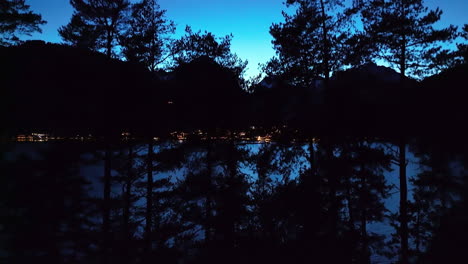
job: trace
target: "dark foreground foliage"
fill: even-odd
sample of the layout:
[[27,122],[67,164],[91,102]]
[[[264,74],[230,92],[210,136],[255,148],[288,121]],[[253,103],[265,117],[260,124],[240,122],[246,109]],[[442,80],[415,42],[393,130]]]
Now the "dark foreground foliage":
[[[0,258],[8,263],[29,263],[34,260],[49,263],[217,263],[283,263],[287,261],[298,263],[369,263],[379,255],[398,260],[398,244],[387,234],[369,228],[370,224],[389,222],[396,226],[395,239],[400,237],[399,219],[393,219],[384,202],[395,189],[387,178],[399,156],[398,149],[391,141],[373,138],[339,137],[319,137],[307,142],[287,143],[279,141],[267,143],[247,143],[236,140],[196,140],[156,142],[130,140],[103,144],[89,143],[18,143],[6,147],[2,161]],[[415,177],[409,191],[415,199],[408,200],[408,218],[410,258],[425,263],[440,263],[448,257],[462,257],[466,238],[466,146],[463,140],[447,141],[413,137],[408,141],[411,151],[417,155],[425,170]]]

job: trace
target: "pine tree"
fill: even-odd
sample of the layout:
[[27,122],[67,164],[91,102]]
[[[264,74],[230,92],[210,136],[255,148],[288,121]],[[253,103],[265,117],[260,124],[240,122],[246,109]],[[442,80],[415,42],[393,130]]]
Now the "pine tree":
[[103,50],[107,57],[111,58],[115,52],[114,48],[117,46],[121,28],[126,20],[126,11],[129,6],[129,0],[69,0],[75,10],[71,22],[59,29],[59,33],[64,41],[73,45],[89,45],[88,48],[96,50]]
[[[409,1],[399,0],[386,1],[377,0],[368,2],[362,12],[365,31],[378,48],[376,55],[380,58],[395,66],[400,71],[402,86],[407,76],[421,76],[434,68],[432,62],[436,54],[442,51],[441,42],[448,41],[454,38],[456,28],[452,26],[440,30],[434,29],[434,24],[441,19],[442,11],[438,9],[429,11],[422,0],[413,0]],[[401,263],[409,263],[408,235],[407,188],[406,163],[407,138],[401,137],[397,143],[399,149],[397,162],[400,169],[400,225],[399,230],[401,246]],[[398,119],[403,127],[404,115],[401,109],[397,109]]]
[[75,13],[73,14],[70,22],[67,26],[63,26],[59,29],[59,33],[63,40],[64,40],[69,44],[75,47],[83,48],[93,50],[97,50],[99,47],[98,40],[100,33],[97,26],[86,23],[81,16]]
[[36,14],[29,10],[30,6],[25,4],[25,0],[4,0],[0,2],[0,45],[11,45],[19,42],[19,36],[24,35],[30,36],[33,32],[42,32],[40,26],[46,23],[42,18],[40,14]]
[[172,51],[174,55],[174,67],[186,63],[188,63],[200,57],[208,57],[216,62],[220,65],[229,69],[237,75],[238,79],[242,77],[245,71],[248,62],[241,60],[236,54],[231,51],[231,43],[233,36],[229,35],[220,38],[211,33],[206,31],[202,33],[201,31],[193,32],[190,26],[187,26],[185,30],[186,34],[174,43]]
[[248,216],[247,205],[249,201],[247,194],[250,185],[247,181],[245,175],[240,170],[239,166],[244,160],[246,156],[246,152],[241,148],[239,148],[232,137],[225,142],[218,142],[216,152],[219,162],[222,169],[214,179],[214,205],[215,217],[213,218],[214,236],[216,243],[216,247],[221,251],[217,253],[227,256],[231,256],[230,263],[235,263],[236,253],[239,249],[238,246],[239,234],[242,230]]
[[142,194],[140,201],[143,205],[136,210],[141,213],[136,215],[136,218],[141,220],[144,224],[142,237],[144,257],[143,258],[145,262],[151,262],[154,256],[167,254],[170,249],[167,244],[170,239],[176,240],[179,235],[189,229],[187,226],[180,222],[179,217],[180,213],[176,210],[184,211],[180,206],[180,201],[177,200],[175,188],[169,173],[180,168],[184,161],[184,147],[170,142],[155,144],[154,141],[150,141],[145,144],[145,149],[140,157],[140,165],[138,170],[141,174],[139,178],[135,183],[136,192]]
[[[191,140],[187,142],[179,147],[183,152],[185,157],[184,167],[186,167],[186,172],[183,178],[179,180],[176,186],[176,191],[181,201],[181,213],[184,222],[191,226],[198,226],[202,227],[198,234],[201,239],[192,243],[201,246],[206,247],[212,243],[213,237],[213,207],[214,187],[213,180],[215,163],[213,150],[214,145],[208,137],[205,143],[198,140]],[[200,249],[197,253],[197,257],[199,257]]]
[[103,262],[108,264],[110,261],[110,253],[112,240],[111,237],[111,217],[112,205],[111,198],[112,176],[112,159],[113,157],[111,144],[107,143],[104,150],[104,155],[103,159],[104,163],[103,188],[102,215],[102,248],[101,246]]
[[457,173],[455,168],[463,166],[459,156],[450,150],[451,141],[441,143],[436,140],[429,141],[421,139],[414,144],[421,169],[416,178],[412,180],[414,201],[409,202],[409,229],[414,246],[412,250],[414,256],[419,257],[425,253],[440,225],[442,216],[448,214],[451,209],[457,205],[464,192],[463,187],[463,178]]
[[114,167],[117,174],[114,178],[116,185],[119,185],[121,192],[118,198],[118,208],[115,208],[120,221],[115,221],[118,223],[117,230],[119,231],[113,238],[117,240],[116,247],[118,254],[113,254],[119,256],[121,263],[131,263],[131,260],[137,249],[137,232],[138,222],[137,208],[136,204],[141,197],[137,191],[136,184],[141,177],[143,169],[139,164],[138,153],[143,150],[142,146],[137,145],[132,138],[126,138],[124,143],[120,145],[120,150],[118,154],[114,159]]
[[156,0],[143,0],[140,2],[136,3],[131,6],[131,14],[128,22],[128,26],[121,38],[123,49],[123,53],[127,61],[141,63],[152,71],[156,70],[157,66],[167,60],[172,53],[170,52],[168,35],[174,33],[175,29],[175,23],[165,18],[166,10],[162,10]]
[[280,72],[295,84],[305,87],[311,87],[316,79],[323,78],[327,86],[332,72],[342,68],[344,64],[345,41],[349,38],[349,32],[348,28],[351,16],[350,11],[344,8],[344,4],[340,1],[316,0],[287,0],[286,7],[296,7],[295,13],[291,15],[283,11],[283,15],[285,22],[277,24],[273,24],[270,29],[270,34],[274,37],[273,44],[278,56],[278,57],[272,60],[267,67],[282,66]]
[[2,246],[0,259],[5,262],[12,263],[25,263],[37,260],[49,263],[76,263],[88,258],[89,250],[91,244],[89,222],[92,217],[92,205],[87,196],[87,189],[90,185],[80,174],[80,168],[84,163],[82,156],[85,147],[64,143],[55,145],[51,144],[41,150],[36,145],[34,158],[32,152],[20,154],[13,160],[5,160],[2,164],[2,184],[0,188],[0,206],[1,228],[0,245]]
[[348,178],[350,186],[350,191],[347,196],[349,217],[353,227],[357,222],[359,229],[359,246],[357,259],[359,263],[370,263],[371,254],[376,253],[381,249],[378,241],[382,238],[377,235],[368,231],[367,224],[373,222],[379,222],[383,221],[386,210],[384,203],[384,199],[388,197],[390,188],[385,179],[384,172],[390,171],[391,160],[391,156],[385,153],[384,149],[366,140],[357,140],[349,145],[350,163],[353,165],[352,176]]
[[154,197],[153,188],[154,182],[153,178],[154,166],[154,143],[152,138],[149,138],[147,145],[146,168],[146,192],[145,196],[146,200],[145,221],[145,231],[144,236],[145,244],[144,248],[146,256],[146,261],[149,262],[149,258],[153,248],[152,234],[153,226],[153,207]]
[[[459,56],[461,56],[463,59],[463,63],[468,64],[468,44],[463,44],[459,43],[461,44],[457,44]],[[460,35],[466,40],[464,41],[468,41],[468,24],[465,24]]]
[[434,24],[440,20],[442,13],[441,9],[430,10],[425,6],[423,0],[393,0],[389,1],[373,0],[363,7],[362,12],[363,22],[365,31],[373,42],[378,47],[376,55],[378,59],[382,59],[398,69],[402,77],[410,76],[421,77],[426,73],[430,73],[435,66],[432,62],[435,56],[443,50],[441,43],[452,40],[456,35],[456,27],[452,26],[442,29],[435,29]]

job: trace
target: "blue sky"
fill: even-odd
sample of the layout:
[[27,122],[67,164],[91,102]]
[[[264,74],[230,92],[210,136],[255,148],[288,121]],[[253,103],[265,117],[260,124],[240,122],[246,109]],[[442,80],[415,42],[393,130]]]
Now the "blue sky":
[[[175,22],[177,26],[176,37],[184,33],[185,26],[190,25],[195,31],[202,30],[207,30],[218,36],[222,36],[232,33],[234,36],[231,49],[243,59],[247,59],[249,62],[247,75],[251,76],[258,73],[258,63],[264,63],[275,54],[271,42],[272,38],[269,34],[270,24],[282,21],[281,11],[285,9],[282,0],[159,0],[161,7],[167,10],[167,17]],[[57,32],[59,27],[68,23],[71,17],[73,10],[68,0],[26,0],[33,11],[41,14],[48,23],[42,27],[43,33],[33,35],[30,39],[41,39],[46,41],[59,43],[61,40]],[[439,26],[445,26],[451,24],[460,26],[468,22],[468,0],[425,0],[426,4],[431,8],[440,7],[444,12]]]

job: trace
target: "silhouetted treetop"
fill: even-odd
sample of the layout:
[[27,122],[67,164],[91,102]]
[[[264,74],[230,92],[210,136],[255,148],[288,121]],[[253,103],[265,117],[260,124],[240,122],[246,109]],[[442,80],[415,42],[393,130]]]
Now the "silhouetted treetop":
[[345,10],[344,4],[340,1],[296,0],[290,0],[285,3],[287,7],[292,6],[296,8],[295,13],[291,14],[283,12],[284,22],[273,24],[270,28],[270,33],[274,39],[272,42],[277,53],[278,58],[271,61],[267,64],[267,68],[280,68],[272,71],[277,72],[282,72],[295,84],[310,87],[315,79],[320,77],[327,81],[333,72],[344,66],[344,49],[346,48],[343,44],[350,34],[349,26],[350,16],[344,14]]
[[72,46],[94,50],[98,49],[98,44],[99,32],[96,26],[88,24],[84,21],[82,17],[75,13],[72,16],[70,23],[65,26],[60,27],[58,30],[59,34],[65,42]]
[[[468,44],[464,43],[460,43],[462,44],[457,44],[459,51],[461,57],[463,57],[463,63],[468,64]],[[468,41],[468,24],[465,24],[462,29],[460,36],[464,38],[465,41]]]
[[127,0],[70,0],[70,4],[74,7],[75,11],[69,24],[59,29],[59,33],[66,43],[83,45],[87,44],[89,49],[98,50],[104,50],[108,58],[112,56],[114,51],[114,47],[118,45],[117,41],[120,33],[120,28],[123,24],[125,20],[125,12],[131,3]]
[[186,34],[178,40],[176,40],[173,47],[174,59],[176,65],[189,62],[202,56],[206,56],[212,59],[224,67],[231,69],[238,77],[242,77],[243,74],[247,65],[247,61],[241,60],[236,54],[231,52],[231,41],[233,37],[231,34],[223,37],[217,37],[210,32],[203,32],[199,31],[194,33],[190,26],[187,26],[185,30]]
[[440,43],[452,40],[456,34],[456,27],[451,25],[449,27],[441,29],[435,29],[434,24],[440,20],[442,13],[441,9],[430,10],[425,6],[422,0],[409,1],[399,0],[384,1],[378,0],[374,0],[366,3],[362,8],[362,14],[365,31],[367,35],[377,47],[375,55],[380,58],[397,67],[403,76],[409,75],[420,77],[440,70],[434,60],[435,56],[444,51]]
[[141,63],[153,71],[157,69],[158,65],[166,61],[172,54],[170,50],[170,43],[169,34],[175,33],[175,23],[165,18],[166,10],[161,9],[156,0],[143,0],[132,5],[124,33],[121,37],[121,41],[123,49],[122,53],[124,54],[126,60],[129,61]]
[[0,3],[0,45],[9,45],[14,44],[19,42],[19,35],[30,35],[34,32],[41,32],[40,25],[47,23],[42,18],[41,14],[36,14],[29,10],[30,6],[25,4],[25,0],[2,0]]

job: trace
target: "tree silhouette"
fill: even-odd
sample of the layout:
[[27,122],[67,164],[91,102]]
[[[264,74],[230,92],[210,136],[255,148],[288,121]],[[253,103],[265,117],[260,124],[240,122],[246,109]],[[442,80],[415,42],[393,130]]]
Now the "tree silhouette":
[[114,182],[114,178],[112,174],[113,168],[115,166],[113,163],[114,156],[113,150],[115,146],[108,137],[105,143],[104,141],[103,152],[103,157],[102,157],[104,164],[103,169],[103,175],[102,179],[103,183],[102,214],[102,225],[101,229],[102,233],[101,237],[100,246],[102,261],[104,263],[110,263],[112,256],[111,252],[113,248],[112,218],[112,212],[114,208],[114,200],[112,196],[112,187]]
[[25,4],[25,0],[5,0],[0,3],[0,45],[6,45],[17,44],[20,40],[18,35],[26,35],[30,36],[34,32],[42,32],[40,26],[46,23],[42,18],[40,14],[36,14],[29,10],[30,6]]
[[443,50],[440,43],[452,40],[455,36],[456,32],[456,27],[452,26],[439,30],[434,28],[434,24],[441,19],[442,12],[440,9],[430,10],[425,6],[422,0],[408,1],[397,0],[387,1],[374,0],[376,1],[370,1],[362,8],[362,14],[365,31],[378,48],[378,52],[375,54],[377,58],[382,59],[397,67],[402,76],[421,76],[429,71],[433,70],[435,66],[432,61],[437,54]]
[[[344,45],[341,44],[349,37],[349,32],[347,29],[350,18],[349,14],[344,13],[344,5],[341,1],[313,0],[290,0],[285,3],[287,7],[293,6],[297,7],[296,11],[293,15],[283,12],[285,22],[277,24],[273,24],[270,29],[270,34],[274,37],[273,44],[279,58],[271,60],[268,67],[280,66],[288,77],[294,83],[304,87],[311,87],[317,78],[323,78],[327,86],[332,72],[340,69],[343,65],[343,59]],[[343,12],[335,12],[338,9]]]
[[192,141],[181,146],[185,153],[186,161],[185,165],[187,170],[183,178],[178,181],[176,190],[182,202],[182,208],[181,213],[184,222],[193,227],[202,227],[194,233],[204,242],[198,241],[194,241],[192,246],[199,245],[195,257],[199,259],[202,249],[199,248],[203,245],[206,247],[211,244],[213,237],[213,203],[215,188],[213,182],[215,164],[213,150],[213,143],[209,138],[206,142]]
[[390,171],[391,160],[391,156],[385,153],[384,148],[366,140],[357,140],[346,147],[349,153],[344,153],[353,167],[351,177],[348,178],[347,197],[347,202],[350,222],[352,229],[357,222],[359,229],[359,246],[357,259],[359,263],[371,263],[371,254],[375,253],[382,249],[382,243],[379,243],[380,237],[376,234],[368,231],[367,224],[371,222],[379,222],[383,221],[386,210],[384,203],[384,199],[388,197],[390,188],[385,179],[384,172]]
[[118,224],[117,233],[114,237],[115,241],[115,251],[114,255],[119,255],[121,263],[132,263],[132,259],[138,247],[137,238],[138,219],[136,202],[137,203],[141,197],[137,191],[137,182],[141,177],[143,169],[139,164],[138,153],[144,149],[131,138],[125,138],[123,144],[119,144],[121,149],[114,160],[115,168],[117,175],[114,177],[115,183],[121,185],[121,192],[120,197],[117,198],[119,203],[119,208],[114,208],[120,212],[121,222]]
[[60,28],[59,33],[65,42],[75,45],[90,45],[87,47],[99,50],[103,49],[107,57],[112,58],[114,49],[117,44],[120,32],[119,30],[125,20],[125,12],[129,5],[129,0],[119,0],[115,1],[107,0],[103,1],[99,0],[70,0],[70,4],[74,7],[75,10],[70,23]]
[[415,181],[416,187],[415,194],[424,199],[414,202],[422,204],[422,211],[417,213],[422,217],[419,228],[420,236],[420,245],[417,263],[443,263],[447,261],[456,261],[465,255],[464,249],[468,244],[468,231],[465,224],[468,219],[467,210],[467,166],[466,152],[467,143],[463,136],[449,138],[428,140],[429,138],[421,139],[416,146],[418,155],[421,155],[424,169]]
[[58,30],[59,34],[65,42],[75,47],[83,48],[93,50],[98,50],[98,40],[100,33],[97,26],[86,23],[83,19],[83,17],[75,13],[73,14],[70,22],[65,26],[60,27]]
[[[468,62],[468,44],[457,44],[459,54],[463,59],[465,61],[463,61],[466,65]],[[467,42],[468,40],[468,24],[465,24],[460,34]]]
[[147,255],[152,251],[152,229],[153,197],[153,183],[154,185],[153,174],[154,166],[153,164],[154,160],[153,155],[154,157],[154,143],[151,138],[148,143],[147,156],[146,167],[147,165],[147,170],[146,181],[147,179],[146,188],[146,200],[145,223],[145,249]]
[[[440,30],[434,29],[433,24],[440,20],[442,12],[440,9],[430,11],[423,5],[423,1],[402,1],[398,0],[390,1],[379,1],[375,0],[368,3],[362,11],[363,21],[366,33],[368,34],[378,48],[377,56],[396,66],[400,72],[402,87],[407,75],[420,76],[424,73],[433,68],[431,62],[435,55],[443,49],[437,44],[442,41],[447,41],[453,38],[457,29],[453,26]],[[401,259],[402,263],[408,263],[408,230],[407,199],[406,154],[407,140],[403,137],[398,140],[399,152],[398,162],[400,167],[400,226],[399,231],[401,238]],[[398,115],[402,127],[403,125],[403,112]]]
[[2,168],[2,179],[0,205],[1,211],[2,235],[0,239],[2,246],[2,261],[17,263],[24,263],[37,259],[50,263],[75,263],[89,257],[91,241],[90,236],[92,232],[88,224],[92,216],[92,204],[87,198],[87,188],[89,183],[78,174],[83,162],[81,155],[87,148],[70,142],[37,149],[32,153],[27,151],[16,151],[24,153],[14,159],[6,162]]
[[168,34],[174,33],[175,29],[175,24],[171,21],[165,18],[166,10],[162,10],[156,0],[143,0],[140,2],[136,3],[131,6],[131,14],[129,18],[128,26],[121,38],[123,49],[123,53],[127,61],[135,62],[144,64],[151,71],[155,71],[158,65],[168,59],[171,54],[169,49],[168,40]]
[[463,176],[458,173],[456,168],[463,168],[463,162],[457,152],[453,140],[448,140],[443,143],[437,139],[429,140],[421,138],[413,144],[416,154],[419,158],[421,167],[420,172],[412,182],[414,188],[413,193],[414,201],[409,202],[410,222],[409,229],[414,246],[412,250],[414,256],[420,259],[424,252],[425,253],[440,225],[442,217],[458,204],[463,194]]
[[228,35],[221,38],[217,37],[210,32],[203,32],[199,31],[194,33],[190,26],[187,26],[185,30],[186,34],[178,40],[176,40],[173,46],[174,59],[176,66],[184,63],[188,63],[200,57],[209,57],[222,66],[230,69],[235,73],[237,77],[242,77],[243,74],[247,65],[247,61],[241,60],[236,54],[231,52],[231,41],[233,37],[232,35]]
[[[433,24],[441,18],[441,10],[429,11],[420,0],[355,1],[351,1],[319,0],[286,0],[286,7],[294,8],[293,12],[283,12],[284,22],[273,24],[270,29],[277,56],[263,67],[267,76],[246,93],[243,77],[247,63],[231,51],[232,35],[218,37],[207,31],[193,31],[188,25],[181,39],[170,41],[176,27],[155,0],[71,0],[74,12],[69,24],[58,30],[67,46],[31,41],[14,47],[0,47],[2,83],[15,98],[10,119],[17,125],[16,131],[44,128],[75,136],[77,131],[93,134],[95,142],[89,145],[48,142],[26,157],[0,153],[0,165],[7,169],[6,177],[0,178],[0,262],[29,263],[38,259],[50,263],[222,263],[371,263],[374,256],[385,251],[394,259],[399,244],[400,263],[438,260],[448,252],[455,256],[447,235],[463,238],[468,185],[465,134],[456,135],[456,124],[464,124],[465,108],[462,83],[466,82],[466,44],[458,43],[458,51],[445,51],[439,44],[456,36],[455,26],[436,31]],[[16,35],[36,31],[43,20],[29,11],[23,0],[0,2],[0,33],[5,33],[2,45],[14,44]],[[385,249],[386,235],[373,231],[371,224],[384,223],[390,187],[385,178],[392,164],[399,167],[400,208],[391,223],[397,232]],[[408,135],[427,120],[425,128],[442,127],[450,131],[450,137],[430,138]],[[411,149],[423,164],[415,180],[407,180],[408,154]],[[442,69],[447,69],[419,83],[407,77],[420,77]],[[352,28],[359,11],[362,15],[363,31]],[[399,72],[369,62],[383,60],[397,68]],[[387,133],[387,137],[377,137],[371,129],[374,125]],[[19,22],[4,22],[6,17],[18,17],[30,15]],[[444,109],[426,109],[441,102],[452,104]],[[354,136],[345,136],[348,127],[361,132]],[[91,165],[96,166],[94,175],[82,175]],[[405,122],[416,113],[423,121]],[[31,147],[17,143],[12,149],[19,150]],[[119,136],[124,127],[133,136]],[[458,35],[467,38],[468,26]],[[173,72],[158,71],[162,64]],[[92,180],[91,186],[81,177]]]
[[181,233],[185,231],[183,224],[179,223],[177,210],[181,210],[178,206],[173,188],[170,174],[164,177],[164,174],[168,173],[175,169],[179,168],[184,160],[183,153],[183,148],[179,148],[177,144],[173,144],[169,142],[156,144],[152,141],[146,143],[146,152],[141,156],[143,176],[135,183],[142,194],[143,194],[144,206],[140,209],[142,218],[144,222],[143,240],[144,262],[150,262],[154,257],[158,256],[167,258],[169,253],[166,245],[170,239],[175,239]]

